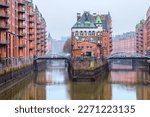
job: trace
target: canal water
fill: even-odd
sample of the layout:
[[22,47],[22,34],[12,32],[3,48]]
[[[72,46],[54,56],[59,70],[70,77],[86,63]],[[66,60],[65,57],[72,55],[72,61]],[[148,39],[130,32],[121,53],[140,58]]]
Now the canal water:
[[146,100],[150,99],[150,74],[148,70],[146,65],[141,64],[141,65],[134,65],[129,62],[126,62],[122,63],[118,61],[119,62],[112,62],[111,64],[111,68],[110,72],[104,74],[98,78],[97,82],[73,82],[69,81],[68,73],[64,63],[63,61],[50,61],[47,63],[47,67],[44,71],[34,72],[28,76],[27,76],[19,81],[14,81],[8,84],[4,85],[0,87],[0,99],[17,100]]

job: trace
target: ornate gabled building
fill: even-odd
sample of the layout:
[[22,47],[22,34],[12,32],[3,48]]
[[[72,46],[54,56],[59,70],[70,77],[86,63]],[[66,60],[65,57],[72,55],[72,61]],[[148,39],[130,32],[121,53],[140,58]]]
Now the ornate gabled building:
[[82,16],[81,15],[80,13],[77,13],[77,21],[74,26],[73,26],[71,30],[72,32],[72,57],[78,57],[82,56],[95,57],[99,58],[103,56],[104,57],[110,54],[112,45],[111,36],[112,31],[111,30],[111,19],[110,14],[106,15],[100,15],[95,13],[92,15],[88,12],[84,12]]

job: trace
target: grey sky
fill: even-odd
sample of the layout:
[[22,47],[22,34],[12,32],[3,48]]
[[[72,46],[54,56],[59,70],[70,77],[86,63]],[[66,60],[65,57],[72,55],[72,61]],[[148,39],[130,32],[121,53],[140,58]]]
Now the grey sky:
[[109,13],[110,11],[112,17],[113,31],[113,35],[118,34],[119,34],[130,31],[134,31],[136,23],[137,24],[142,18],[146,19],[146,13],[148,9],[150,6],[150,0],[33,0],[34,4],[36,4],[41,12],[45,18],[47,23],[47,31],[51,33],[52,37],[58,39],[62,36],[70,36],[71,34],[71,28],[74,24],[76,21],[76,16],[77,12],[81,12],[82,13],[85,11],[90,11],[90,13],[97,12],[95,13],[103,14],[107,14],[109,10]]

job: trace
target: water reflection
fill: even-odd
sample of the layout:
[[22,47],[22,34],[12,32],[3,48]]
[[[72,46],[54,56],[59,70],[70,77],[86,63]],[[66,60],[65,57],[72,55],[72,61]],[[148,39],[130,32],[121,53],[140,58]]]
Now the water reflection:
[[84,82],[73,82],[69,81],[67,70],[63,61],[55,62],[57,61],[52,61],[47,63],[47,69],[42,71],[33,73],[26,77],[27,78],[21,79],[15,86],[13,81],[11,84],[7,84],[8,86],[5,91],[1,90],[0,91],[0,99],[7,99],[28,100],[82,100],[108,100],[125,99],[134,100],[138,99],[139,100],[143,99],[145,100],[150,99],[150,75],[148,70],[147,72],[146,66],[133,66],[130,64],[123,62],[125,63],[118,62],[117,64],[116,62],[112,63],[112,69],[109,73],[105,73],[103,76],[99,76],[98,80],[99,81],[90,83],[91,82],[82,83]]
[[94,83],[71,83],[70,86],[70,93],[71,99],[76,100],[110,100],[112,96],[111,90],[111,86],[108,82],[107,78],[109,74],[108,73],[106,74],[105,75],[100,77],[98,81]]

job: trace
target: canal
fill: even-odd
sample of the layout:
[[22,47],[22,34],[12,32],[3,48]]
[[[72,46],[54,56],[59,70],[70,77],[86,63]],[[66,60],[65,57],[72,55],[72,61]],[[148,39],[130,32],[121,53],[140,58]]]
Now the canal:
[[69,81],[68,73],[64,63],[63,61],[49,61],[47,64],[47,68],[44,70],[38,72],[34,72],[19,81],[12,81],[11,83],[4,85],[0,87],[0,99],[17,100],[80,100],[134,100],[145,100],[150,99],[150,74],[148,70],[146,65],[140,65],[134,66],[128,62],[124,62],[123,64],[120,62],[112,62],[111,67],[110,73],[106,73],[98,78],[97,82],[73,82]]

